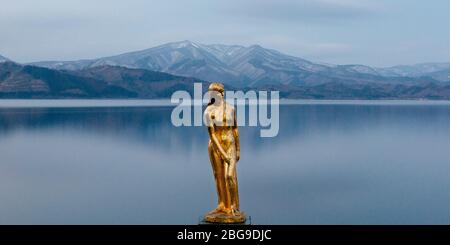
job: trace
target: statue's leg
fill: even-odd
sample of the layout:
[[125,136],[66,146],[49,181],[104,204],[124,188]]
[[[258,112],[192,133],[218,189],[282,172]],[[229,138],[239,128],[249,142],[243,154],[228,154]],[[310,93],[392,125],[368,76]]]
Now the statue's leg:
[[212,142],[210,142],[208,146],[208,150],[211,164],[212,165],[213,173],[216,185],[218,200],[218,205],[215,211],[224,211],[226,207],[227,200],[226,189],[225,176],[225,172],[224,165],[221,158],[218,154],[213,148]]
[[229,163],[224,162],[224,171],[225,187],[225,193],[227,202],[225,204],[227,213],[231,213],[232,211],[232,202],[233,196],[231,191],[230,190],[230,184],[228,180],[228,176],[227,175],[229,167]]
[[233,157],[232,158],[230,162],[227,166],[225,175],[226,177],[226,181],[231,202],[231,210],[234,214],[234,212],[239,212],[239,200],[238,187],[237,178],[236,163],[237,165],[235,149],[234,147],[230,147],[229,152],[230,150],[229,155]]
[[238,212],[240,209],[240,203],[239,198],[238,183],[237,172],[236,167],[237,161],[235,161],[234,166],[234,172],[233,177],[234,175],[235,190],[234,188],[235,193],[234,203],[234,207]]

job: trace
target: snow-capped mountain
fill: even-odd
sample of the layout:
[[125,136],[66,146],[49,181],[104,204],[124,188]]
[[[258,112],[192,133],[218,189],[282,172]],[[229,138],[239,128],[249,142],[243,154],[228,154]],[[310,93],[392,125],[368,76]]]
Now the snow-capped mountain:
[[277,51],[263,48],[257,45],[246,47],[238,45],[231,45],[213,44],[209,45],[197,43],[189,41],[182,41],[180,42],[170,43],[144,50],[108,57],[90,60],[68,61],[64,62],[58,61],[48,61],[32,63],[34,65],[57,69],[75,70],[105,65],[111,65],[122,66],[130,68],[138,68],[166,72],[177,75],[196,77],[202,79],[212,81],[216,80],[234,84],[249,85],[263,83],[281,83],[285,84],[296,83],[301,83],[305,76],[313,72],[322,71],[330,67],[313,63],[303,59],[283,54]]
[[0,56],[0,62],[2,62],[11,61],[9,59],[1,55]]
[[450,99],[450,63],[433,63],[410,66],[399,66],[387,68],[378,68],[361,65],[337,65],[313,62],[256,45],[249,46],[214,44],[203,44],[187,41],[163,44],[149,49],[108,57],[88,60],[68,61],[53,61],[37,62],[30,65],[22,65],[0,56],[0,97],[17,98],[27,97],[44,98],[168,98],[173,91],[181,89],[186,90],[192,89],[192,82],[221,81],[235,88],[242,87],[280,91],[280,96],[284,98],[343,99],[379,99],[383,98],[428,99]]
[[[33,65],[56,69],[75,70],[83,69],[106,65],[153,70],[178,75],[198,78],[209,81],[220,81],[237,86],[292,85],[316,85],[330,82],[351,83],[381,82],[392,83],[418,82],[417,79],[405,79],[404,77],[416,74],[412,72],[399,72],[407,69],[398,67],[388,68],[376,68],[360,65],[332,65],[315,63],[301,58],[288,55],[275,50],[264,48],[258,45],[249,46],[214,44],[204,44],[188,41],[182,41],[162,45],[144,50],[98,59],[60,62],[62,61],[48,61],[32,63]],[[425,71],[436,71],[429,67],[423,66],[416,67]]]

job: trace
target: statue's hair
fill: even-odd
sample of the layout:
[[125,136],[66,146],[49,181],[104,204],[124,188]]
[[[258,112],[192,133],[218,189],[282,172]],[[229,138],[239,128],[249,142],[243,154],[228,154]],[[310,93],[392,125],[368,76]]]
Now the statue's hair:
[[216,82],[214,82],[210,84],[208,88],[208,91],[216,91],[220,93],[222,93],[226,90],[224,90],[224,85],[222,83]]
[[[224,85],[222,83],[216,82],[214,82],[210,84],[208,88],[208,91],[215,91],[220,93],[223,94],[225,90],[224,89]],[[223,124],[224,122],[223,126],[226,126],[226,103],[223,103]],[[212,98],[210,103],[209,105],[214,103],[214,98]]]

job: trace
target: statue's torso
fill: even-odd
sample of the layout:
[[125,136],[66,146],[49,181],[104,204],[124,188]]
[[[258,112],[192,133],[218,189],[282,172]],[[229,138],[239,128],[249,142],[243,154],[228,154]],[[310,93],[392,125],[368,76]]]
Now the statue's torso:
[[[211,105],[206,108],[206,113],[208,113],[210,118],[213,122],[212,124],[214,128],[214,133],[218,139],[224,150],[227,150],[235,144],[235,140],[233,132],[234,115],[234,111],[231,105],[227,105],[225,110],[225,114],[222,106],[220,107]],[[225,116],[225,121],[223,120]]]

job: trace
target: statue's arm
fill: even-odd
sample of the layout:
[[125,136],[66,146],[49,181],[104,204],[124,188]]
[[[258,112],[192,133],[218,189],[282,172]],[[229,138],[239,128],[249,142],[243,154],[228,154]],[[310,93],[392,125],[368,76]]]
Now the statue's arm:
[[238,128],[237,121],[236,112],[237,111],[233,110],[233,115],[234,113],[233,120],[234,121],[233,128],[233,134],[235,139],[235,143],[237,156],[236,155],[237,159],[235,160],[239,161],[240,157],[240,144]]
[[221,145],[215,133],[215,129],[214,128],[212,119],[211,119],[209,114],[207,115],[209,120],[208,126],[207,124],[209,136],[212,141],[214,146],[218,149],[223,159],[228,162],[230,161],[230,158],[225,151]]

